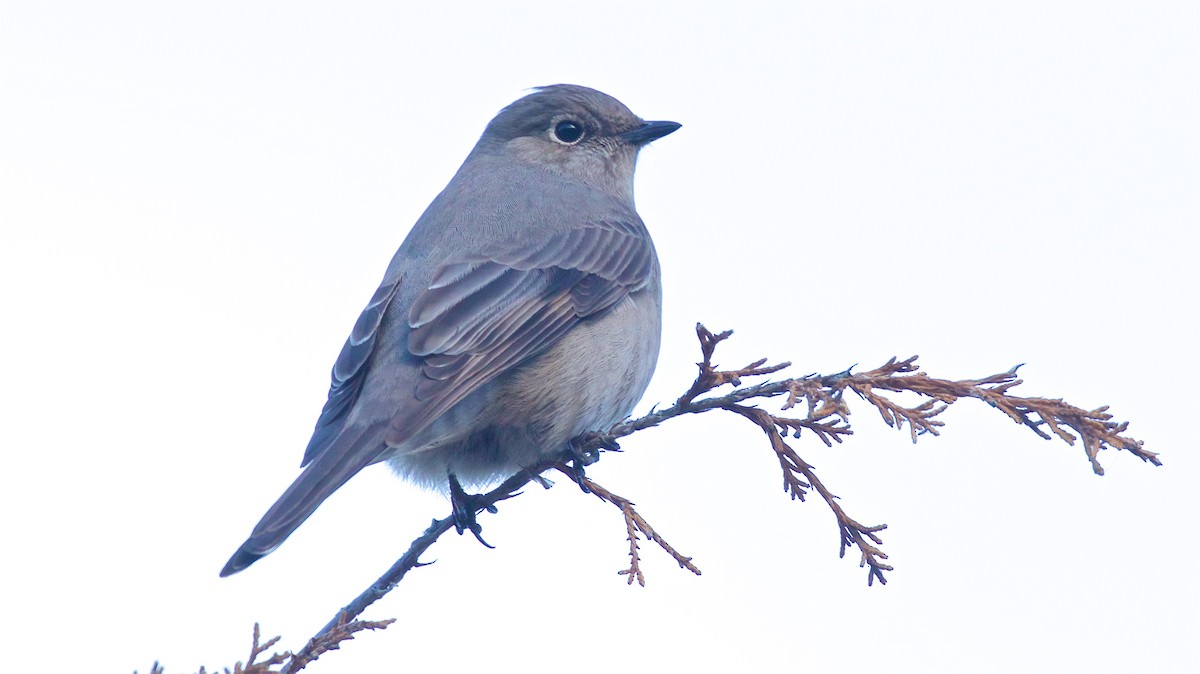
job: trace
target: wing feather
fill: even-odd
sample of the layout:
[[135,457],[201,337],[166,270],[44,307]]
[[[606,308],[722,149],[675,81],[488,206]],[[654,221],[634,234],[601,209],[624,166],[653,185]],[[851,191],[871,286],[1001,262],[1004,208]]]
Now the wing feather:
[[334,439],[341,430],[342,422],[357,399],[365,379],[368,362],[374,350],[380,326],[391,302],[401,284],[402,278],[398,277],[395,281],[381,285],[357,320],[332,369],[331,384],[327,400],[318,419],[314,432],[306,448],[301,466],[306,466]]
[[[451,277],[441,274],[432,282],[428,289],[419,296],[410,311],[410,325],[418,327],[434,320],[451,308],[501,280],[505,275],[506,269],[493,263],[477,263],[468,266],[465,273],[456,273]],[[464,265],[452,265],[458,269]]]
[[580,321],[603,313],[648,283],[653,272],[654,250],[643,225],[634,215],[627,220],[593,222],[532,243],[502,251],[486,260],[455,261],[436,271],[433,282],[415,298],[409,316],[408,351],[424,359],[422,375],[415,392],[416,404],[397,411],[386,436],[388,445],[397,446],[413,433],[502,373],[549,349]]

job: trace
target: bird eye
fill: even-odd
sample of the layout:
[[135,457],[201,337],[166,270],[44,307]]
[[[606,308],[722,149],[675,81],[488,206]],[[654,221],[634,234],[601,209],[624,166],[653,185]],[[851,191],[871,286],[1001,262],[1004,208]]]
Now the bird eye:
[[582,125],[576,122],[569,120],[564,120],[557,123],[553,130],[553,135],[556,140],[564,144],[572,145],[578,142],[584,136],[584,129]]

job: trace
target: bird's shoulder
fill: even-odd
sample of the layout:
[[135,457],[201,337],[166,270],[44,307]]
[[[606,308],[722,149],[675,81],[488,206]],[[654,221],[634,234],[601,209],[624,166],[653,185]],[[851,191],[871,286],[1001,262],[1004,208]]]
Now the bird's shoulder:
[[606,230],[649,239],[646,228],[633,205],[617,197],[541,167],[507,163],[502,170],[473,162],[473,171],[464,167],[432,202],[415,224],[398,252],[401,258],[452,261],[479,259],[539,245],[549,238],[576,230]]

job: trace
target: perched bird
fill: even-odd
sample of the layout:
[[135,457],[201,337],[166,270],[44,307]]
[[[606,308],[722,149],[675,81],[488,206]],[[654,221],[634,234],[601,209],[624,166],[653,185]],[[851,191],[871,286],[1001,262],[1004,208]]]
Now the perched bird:
[[643,121],[616,99],[585,86],[547,85],[505,107],[490,123],[454,177],[420,217],[390,262],[381,284],[356,323],[333,367],[331,389],[304,455],[301,474],[268,511],[220,573],[233,575],[275,549],[331,495],[362,468],[386,460],[401,476],[425,485],[487,484],[564,450],[572,439],[588,431],[603,430],[627,416],[648,386],[659,352],[661,319],[660,268],[652,241],[634,206],[634,171],[639,148],[680,128],[674,121]]

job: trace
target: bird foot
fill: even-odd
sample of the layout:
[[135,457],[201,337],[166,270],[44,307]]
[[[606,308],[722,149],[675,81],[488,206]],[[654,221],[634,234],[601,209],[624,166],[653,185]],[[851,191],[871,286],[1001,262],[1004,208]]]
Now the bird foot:
[[[568,444],[568,448],[573,458],[567,465],[567,473],[576,483],[584,493],[592,493],[586,482],[585,467],[596,463],[599,459],[601,451],[621,451],[615,439],[596,432],[589,432],[572,439]],[[598,449],[583,449],[584,445],[598,439],[602,446]]]
[[456,532],[460,535],[469,530],[480,543],[491,550],[495,547],[484,540],[481,535],[482,529],[476,518],[477,513],[485,510],[491,513],[497,513],[496,505],[485,504],[480,496],[466,493],[455,475],[451,474],[449,478],[450,488],[450,497],[452,508],[452,515]]
[[[601,451],[611,451],[618,452],[622,449],[613,437],[597,432],[588,432],[580,435],[568,442],[568,449],[574,458],[575,462],[585,466],[594,464],[599,460]],[[592,449],[584,449],[584,446],[597,441],[600,447]]]

